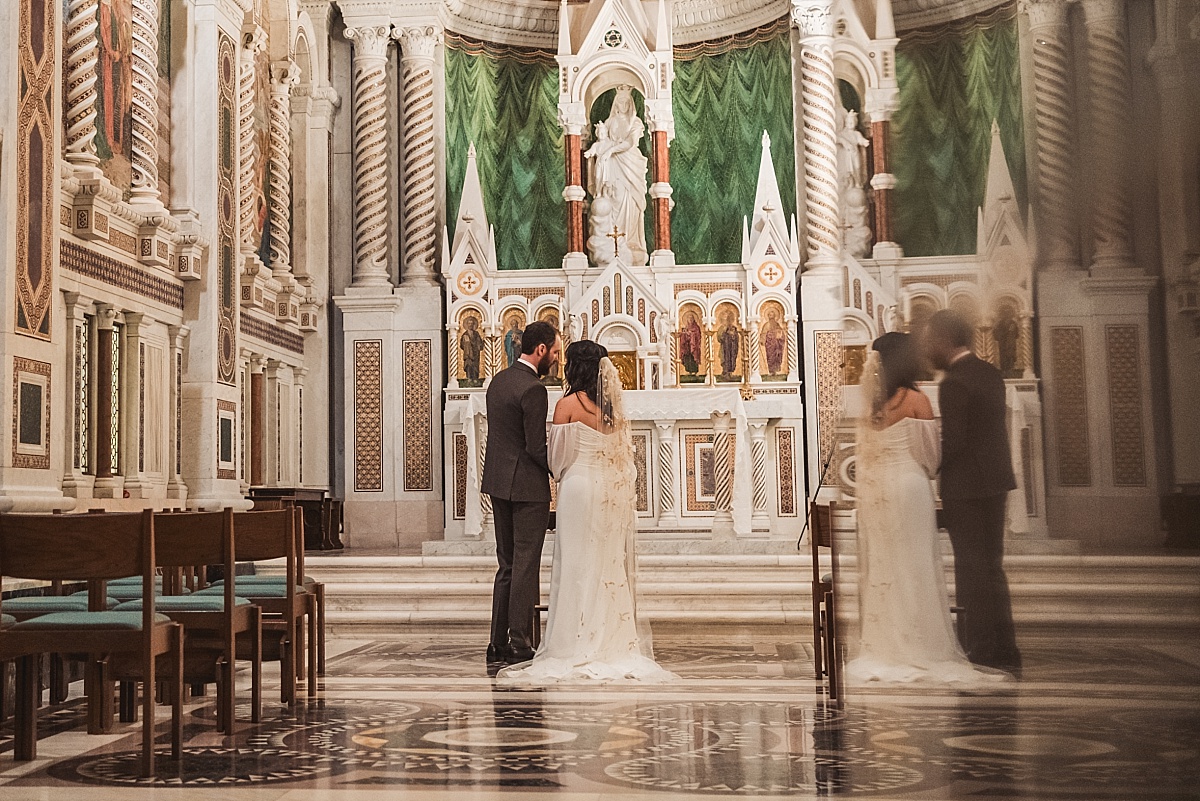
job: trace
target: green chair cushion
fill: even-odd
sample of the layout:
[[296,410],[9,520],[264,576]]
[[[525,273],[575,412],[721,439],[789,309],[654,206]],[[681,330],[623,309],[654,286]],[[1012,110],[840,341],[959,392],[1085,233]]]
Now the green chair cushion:
[[0,614],[0,628],[7,627],[15,623],[16,619],[12,616],[7,614]]
[[[143,580],[143,576],[130,576],[108,580],[108,586],[121,585],[132,585],[141,586]],[[156,576],[155,581],[156,585],[161,586],[163,580],[163,576]]]
[[[137,612],[107,611],[105,612],[61,612],[44,615],[13,625],[12,630],[84,629],[107,629],[142,630],[142,614]],[[155,614],[155,622],[162,623],[171,622],[167,615]]]
[[[263,584],[282,583],[286,581],[286,575],[257,575],[236,576],[235,581],[237,585],[248,584]],[[223,580],[213,581],[211,586],[218,586],[223,584]],[[302,582],[306,583],[312,581],[311,577],[306,576],[302,578]]]
[[[167,596],[157,598],[155,602],[156,609],[165,612],[177,611],[182,612],[224,611],[224,596],[195,594],[187,596]],[[144,606],[141,598],[121,603],[115,611],[140,611]],[[235,606],[250,605],[252,601],[239,597],[235,597]]]
[[[286,597],[287,591],[286,583],[246,584],[235,582],[235,589],[237,596],[245,598],[281,598]],[[223,587],[215,586],[195,592],[194,596],[215,595],[222,596],[224,592]],[[302,586],[296,586],[295,592],[302,595],[306,592]]]
[[[86,612],[88,608],[87,592],[73,594],[69,596],[27,596],[3,600],[3,608],[22,615],[33,614],[46,614],[60,612]],[[108,609],[112,609],[120,602],[109,595],[106,605]]]
[[[142,585],[139,583],[135,585],[123,584],[114,586],[109,584],[107,590],[108,596],[116,599],[120,602],[142,598]],[[162,595],[162,586],[156,586],[155,593],[157,597]],[[70,597],[81,596],[86,597],[88,591],[81,591]],[[186,588],[182,588],[180,595],[187,595],[192,592]]]

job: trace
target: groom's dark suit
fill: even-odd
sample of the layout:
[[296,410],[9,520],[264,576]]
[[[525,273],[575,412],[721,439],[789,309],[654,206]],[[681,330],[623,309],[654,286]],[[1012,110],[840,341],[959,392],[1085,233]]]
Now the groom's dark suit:
[[481,490],[491,496],[496,533],[498,568],[494,586],[490,649],[501,654],[510,648],[518,654],[530,649],[533,611],[540,597],[540,560],[549,517],[550,493],[546,437],[547,391],[530,365],[518,361],[494,377],[486,393],[488,436]]
[[944,519],[955,554],[956,600],[966,610],[961,643],[972,663],[1019,671],[1021,657],[1016,646],[1009,591],[1002,564],[1007,493],[1016,487],[1007,435],[1005,386],[999,370],[969,353],[948,366],[938,392],[942,426],[941,493]]

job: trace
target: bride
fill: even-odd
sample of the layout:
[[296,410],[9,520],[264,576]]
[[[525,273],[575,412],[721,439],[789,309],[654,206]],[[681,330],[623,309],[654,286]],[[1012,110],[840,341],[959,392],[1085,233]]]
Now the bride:
[[862,387],[867,412],[859,419],[857,453],[858,571],[861,636],[859,655],[846,666],[850,682],[905,682],[968,683],[992,682],[1011,678],[1005,672],[972,666],[961,649],[952,627],[931,482],[940,464],[940,434],[930,401],[915,385],[923,367],[911,336],[893,331],[875,340],[864,369]]
[[636,558],[634,548],[636,525],[633,449],[623,403],[620,378],[604,347],[590,340],[580,340],[567,347],[565,372],[566,392],[556,406],[548,440],[550,469],[559,482],[553,566],[546,633],[532,661],[503,669],[497,676],[501,682],[532,684],[590,680],[660,682],[677,678],[653,661],[648,634],[639,632],[636,605]]

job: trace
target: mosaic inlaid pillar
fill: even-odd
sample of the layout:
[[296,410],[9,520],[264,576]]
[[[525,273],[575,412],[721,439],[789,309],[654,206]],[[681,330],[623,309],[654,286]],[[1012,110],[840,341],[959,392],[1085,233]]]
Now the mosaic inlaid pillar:
[[130,204],[157,207],[162,206],[159,194],[157,162],[158,154],[157,120],[159,0],[132,0],[132,136],[132,185],[130,197]]
[[353,287],[390,287],[388,268],[388,169],[387,136],[388,115],[387,100],[387,51],[389,43],[389,31],[386,25],[346,28],[345,36],[353,42],[353,100],[352,115],[354,158],[354,177],[355,261],[353,273]]
[[92,301],[75,292],[64,292],[64,299],[68,334],[69,382],[69,395],[65,467],[62,488],[65,495],[76,497],[88,497],[92,487],[90,449],[94,432],[91,417],[91,378],[95,365],[90,349],[90,322],[87,315],[94,307]]
[[99,0],[70,0],[67,10],[65,37],[65,97],[66,159],[74,166],[84,168],[91,172],[99,169],[99,160],[94,139],[96,132],[97,69],[99,47],[97,38],[98,22],[97,17]]
[[396,35],[401,45],[401,110],[404,140],[402,163],[402,218],[404,267],[401,281],[430,285],[437,283],[435,266],[437,221],[435,125],[434,56],[442,31],[434,25],[397,29]]
[[250,414],[249,427],[250,431],[249,482],[251,486],[262,486],[264,481],[265,415],[265,363],[262,357],[253,357],[250,362]]
[[678,506],[676,502],[677,477],[676,472],[676,421],[666,420],[655,420],[657,443],[657,475],[659,522],[678,520]]
[[299,81],[300,70],[296,63],[289,60],[272,66],[270,114],[270,176],[269,181],[270,247],[272,276],[286,287],[293,282],[290,245],[292,200],[291,195],[291,90]]
[[831,0],[793,0],[792,20],[799,29],[801,48],[800,67],[806,216],[808,268],[837,264],[841,247],[836,132],[837,92],[833,58],[833,20]]
[[128,423],[121,427],[121,451],[126,457],[121,471],[124,477],[123,493],[133,498],[147,497],[150,489],[146,477],[146,457],[147,445],[145,432],[148,410],[146,361],[147,351],[147,333],[154,327],[155,321],[153,317],[141,312],[125,311],[124,316],[124,340],[122,374],[122,406],[125,411],[123,418]]
[[714,487],[714,511],[713,536],[717,538],[731,538],[734,533],[732,511],[733,463],[731,449],[732,440],[731,425],[732,421],[730,412],[718,412],[711,415],[713,427],[713,454],[712,459]]
[[1129,72],[1129,59],[1124,0],[1083,0],[1082,5],[1087,34],[1089,91],[1089,110],[1092,117],[1088,130],[1092,136],[1090,151],[1094,160],[1092,173],[1094,177],[1091,228],[1094,269],[1133,268],[1132,221],[1128,175],[1128,137],[1132,102]]
[[766,419],[751,419],[748,424],[751,438],[752,474],[752,526],[756,529],[766,529],[770,527],[770,517],[768,509],[767,460]]
[[1052,269],[1070,269],[1079,267],[1079,248],[1075,190],[1075,139],[1073,132],[1075,124],[1071,78],[1070,32],[1067,26],[1067,0],[1030,0],[1023,5],[1028,15],[1033,55],[1036,127],[1038,158],[1038,177],[1037,192],[1043,268]]
[[96,381],[95,466],[94,473],[98,486],[103,482],[111,483],[113,477],[112,418],[114,331],[116,311],[110,304],[98,305],[95,318],[96,332]]

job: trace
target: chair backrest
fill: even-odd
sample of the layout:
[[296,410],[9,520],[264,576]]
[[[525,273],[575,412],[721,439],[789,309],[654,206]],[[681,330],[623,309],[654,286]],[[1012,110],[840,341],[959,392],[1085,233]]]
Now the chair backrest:
[[154,511],[145,511],[132,513],[47,515],[0,514],[0,576],[40,580],[89,580],[89,608],[103,609],[103,581],[140,574],[143,580],[143,631],[150,631],[154,619],[155,567]]
[[286,559],[289,585],[294,585],[297,575],[296,534],[295,513],[299,510],[290,509],[268,511],[235,512],[233,518],[237,533],[236,540],[236,558],[238,562],[268,560],[282,557]]
[[160,514],[155,519],[156,548],[157,564],[162,567],[190,567],[203,564],[223,564],[227,557],[233,557],[233,519],[231,510],[206,512],[191,512]]
[[810,504],[809,533],[814,587],[821,579],[820,562],[820,548],[828,548],[832,578],[832,583],[837,584],[838,558],[833,528],[833,522],[836,504],[832,502],[827,505],[818,505],[815,501]]

